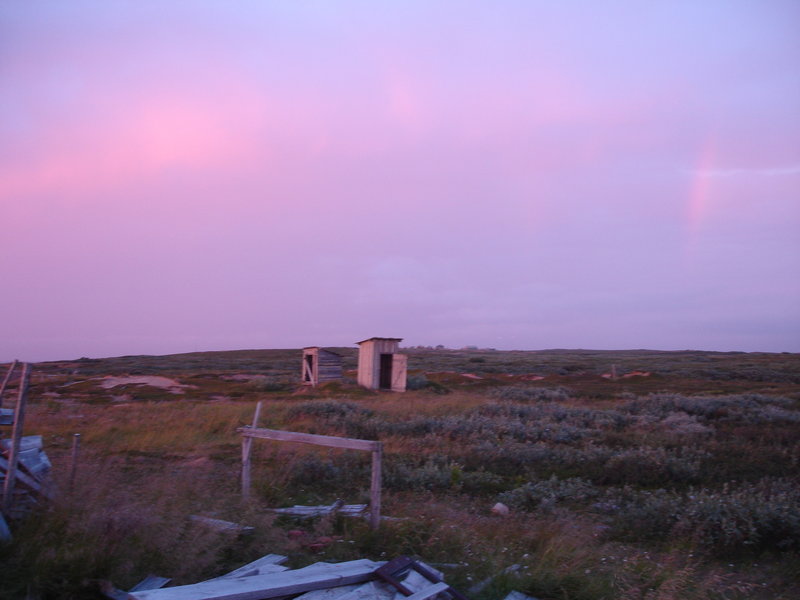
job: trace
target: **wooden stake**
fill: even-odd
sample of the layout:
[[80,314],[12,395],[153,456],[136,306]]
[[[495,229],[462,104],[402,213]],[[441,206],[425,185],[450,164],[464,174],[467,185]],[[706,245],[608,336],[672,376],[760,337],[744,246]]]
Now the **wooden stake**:
[[9,451],[8,466],[3,492],[2,511],[6,512],[10,509],[13,498],[13,493],[19,456],[20,442],[22,435],[24,422],[25,408],[30,377],[30,364],[23,364],[12,433],[12,443]]
[[78,450],[79,450],[81,434],[76,432],[73,436],[73,440],[71,456],[71,463],[69,479],[69,486],[71,490],[73,487],[77,469]]
[[381,472],[382,464],[382,443],[378,442],[378,445],[372,453],[372,468],[370,494],[370,525],[373,530],[378,530],[380,523],[381,495],[381,488],[382,476]]
[[[242,471],[241,476],[242,496],[245,501],[250,497],[251,471],[251,461],[252,437],[242,437]],[[257,427],[262,405],[260,400],[256,406],[255,412],[252,424],[253,430]]]
[[15,368],[18,363],[19,362],[15,359],[11,364],[5,377],[0,385],[0,409],[2,406],[2,402],[3,394],[11,378],[13,372]]

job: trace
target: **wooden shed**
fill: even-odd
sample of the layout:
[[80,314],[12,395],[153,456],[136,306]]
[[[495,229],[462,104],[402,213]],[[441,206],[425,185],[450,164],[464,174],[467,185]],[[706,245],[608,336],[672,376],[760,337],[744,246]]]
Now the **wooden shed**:
[[308,385],[315,386],[321,383],[338,380],[342,378],[342,358],[339,354],[317,347],[307,347],[303,349],[302,372],[301,380],[304,385]]
[[402,392],[406,391],[407,367],[407,355],[397,353],[401,338],[384,338],[374,337],[356,343],[359,347],[357,383],[369,389],[381,389]]

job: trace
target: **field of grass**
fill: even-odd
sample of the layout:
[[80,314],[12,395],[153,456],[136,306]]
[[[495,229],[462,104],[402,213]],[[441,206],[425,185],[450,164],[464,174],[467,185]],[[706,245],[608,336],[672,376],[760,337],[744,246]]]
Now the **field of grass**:
[[[297,350],[260,350],[110,358],[41,363],[34,366],[25,435],[42,434],[53,465],[58,499],[15,524],[13,542],[0,547],[0,598],[95,598],[105,580],[125,589],[152,572],[184,584],[213,576],[268,552],[287,553],[295,566],[323,560],[384,559],[407,553],[441,567],[450,583],[463,592],[493,576],[471,599],[493,600],[516,588],[544,600],[798,598],[800,563],[800,354],[558,350],[526,352],[409,349],[409,391],[403,394],[371,392],[354,386],[356,350],[343,348],[346,379],[314,389],[298,387],[301,353]],[[252,497],[245,503],[239,495],[240,440],[234,429],[251,421],[257,401],[264,402],[260,426],[384,441],[384,514],[391,516],[375,534],[360,520],[340,518],[305,521],[273,517],[266,507],[367,501],[370,466],[367,454],[261,441],[254,443]],[[172,378],[183,387],[171,390],[134,383],[105,388],[104,376],[156,376]],[[255,527],[252,533],[240,535],[209,530],[189,515],[206,515]],[[73,433],[81,433],[82,445],[75,482],[68,480]],[[511,508],[508,517],[490,512],[497,501]]]

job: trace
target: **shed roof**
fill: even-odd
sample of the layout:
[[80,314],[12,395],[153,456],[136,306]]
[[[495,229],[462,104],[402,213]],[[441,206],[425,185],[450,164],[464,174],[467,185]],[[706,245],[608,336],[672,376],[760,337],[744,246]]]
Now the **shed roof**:
[[404,339],[402,338],[395,338],[377,337],[372,337],[355,343],[359,345],[361,344],[370,341],[389,341],[400,342]]
[[302,350],[312,350],[316,349],[326,353],[333,354],[337,356],[341,356],[341,354],[325,348],[317,346],[310,346],[306,347],[303,347]]

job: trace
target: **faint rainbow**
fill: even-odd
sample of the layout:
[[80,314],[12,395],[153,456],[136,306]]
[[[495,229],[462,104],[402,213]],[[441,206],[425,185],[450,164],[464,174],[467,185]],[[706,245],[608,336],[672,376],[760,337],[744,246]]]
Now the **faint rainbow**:
[[686,209],[686,227],[689,235],[692,240],[698,235],[709,215],[712,171],[714,167],[716,156],[716,146],[714,137],[710,136],[703,145],[693,169],[688,201]]

